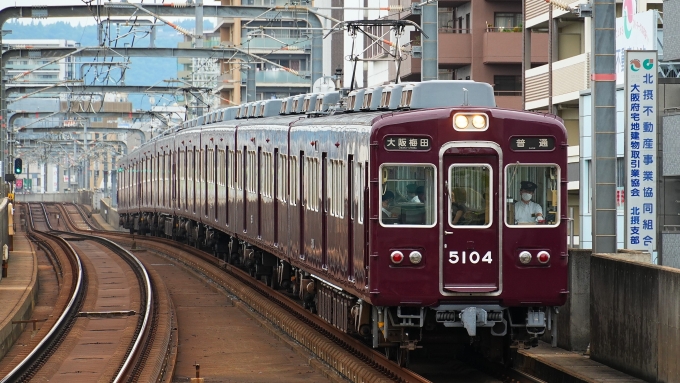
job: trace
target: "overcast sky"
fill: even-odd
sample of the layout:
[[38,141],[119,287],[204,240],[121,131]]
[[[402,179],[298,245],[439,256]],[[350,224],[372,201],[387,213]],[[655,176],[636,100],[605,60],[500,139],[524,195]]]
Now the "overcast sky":
[[[86,5],[85,1],[79,0],[0,0],[0,9],[15,6],[34,6],[47,5],[51,6],[64,5]],[[93,17],[88,17],[86,18],[57,18],[39,19],[44,24],[48,24],[63,21],[76,25],[80,24],[83,25],[95,23]],[[128,2],[132,2],[140,4],[162,4],[163,0],[131,0]],[[204,5],[220,5],[220,1],[216,0],[203,0]],[[94,6],[98,3],[102,4],[110,0],[92,0],[92,5]],[[165,2],[172,3],[182,3],[187,1],[185,0],[165,0]],[[34,19],[27,18],[23,18],[18,21],[24,23],[30,23]],[[114,0],[111,2],[121,2],[118,0]]]

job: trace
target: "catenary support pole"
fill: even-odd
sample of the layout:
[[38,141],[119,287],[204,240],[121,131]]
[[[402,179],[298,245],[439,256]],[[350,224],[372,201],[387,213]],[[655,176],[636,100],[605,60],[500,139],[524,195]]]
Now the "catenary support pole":
[[594,185],[592,199],[594,213],[592,217],[593,245],[593,253],[615,253],[617,248],[616,173],[616,83],[615,60],[615,29],[616,5],[614,0],[593,0],[593,20],[592,77],[592,102],[593,110],[592,114],[593,158],[592,168]]

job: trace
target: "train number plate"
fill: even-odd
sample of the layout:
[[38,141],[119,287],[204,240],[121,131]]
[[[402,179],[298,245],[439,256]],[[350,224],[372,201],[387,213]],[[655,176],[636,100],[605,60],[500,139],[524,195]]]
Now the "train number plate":
[[477,264],[481,262],[491,264],[492,262],[492,255],[491,251],[487,251],[487,252],[483,254],[479,252],[475,251],[449,251],[449,262],[452,264]]

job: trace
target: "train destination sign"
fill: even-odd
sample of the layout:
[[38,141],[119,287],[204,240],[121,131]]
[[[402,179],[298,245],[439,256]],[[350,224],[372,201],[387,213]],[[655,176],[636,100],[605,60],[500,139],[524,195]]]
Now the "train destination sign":
[[384,138],[384,148],[387,150],[396,150],[427,151],[431,149],[431,138],[428,136],[403,136],[389,135]]
[[545,137],[531,136],[523,137],[513,136],[510,140],[510,144],[511,150],[516,151],[547,151],[554,150],[555,146],[555,141],[554,137]]

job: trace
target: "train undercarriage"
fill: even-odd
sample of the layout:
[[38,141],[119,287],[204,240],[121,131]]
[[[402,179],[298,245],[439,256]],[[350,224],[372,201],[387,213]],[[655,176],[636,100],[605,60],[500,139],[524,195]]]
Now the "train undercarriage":
[[283,260],[238,238],[230,236],[209,226],[182,217],[150,213],[121,216],[119,223],[132,234],[156,236],[172,239],[211,253],[217,258],[247,271],[253,277],[264,282],[271,288],[284,291],[298,298],[303,306],[344,332],[357,336],[377,348],[382,348],[387,356],[401,365],[407,365],[411,352],[431,342],[440,342],[444,339],[459,344],[475,346],[487,356],[496,359],[505,359],[509,348],[526,348],[538,345],[539,337],[556,343],[556,318],[558,311],[556,307],[515,307],[509,308],[482,303],[476,304],[443,303],[435,307],[382,307],[374,306],[354,296],[341,288]]

